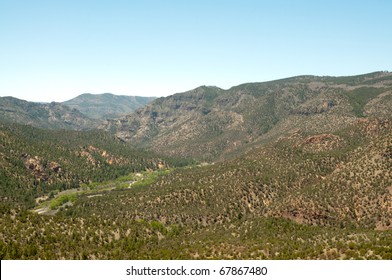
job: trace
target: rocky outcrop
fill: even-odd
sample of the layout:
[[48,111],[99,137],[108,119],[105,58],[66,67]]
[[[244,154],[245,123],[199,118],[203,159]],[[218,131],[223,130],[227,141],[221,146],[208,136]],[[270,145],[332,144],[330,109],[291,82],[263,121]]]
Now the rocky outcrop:
[[105,162],[111,165],[114,164],[123,164],[127,161],[125,159],[121,157],[117,157],[112,155],[108,152],[107,151],[90,145],[91,146],[84,147],[80,147],[81,151],[77,152],[77,156],[86,158],[86,159],[88,163],[98,167],[104,162]]
[[339,148],[343,146],[345,141],[341,138],[336,135],[330,134],[319,134],[321,135],[316,135],[310,136],[303,141],[302,146],[305,150],[315,151],[319,152],[322,151],[330,151]]
[[65,174],[62,167],[59,163],[52,161],[48,161],[41,158],[37,156],[32,156],[25,153],[20,156],[25,166],[31,173],[38,182],[44,182],[48,181],[52,182],[54,177],[61,177]]

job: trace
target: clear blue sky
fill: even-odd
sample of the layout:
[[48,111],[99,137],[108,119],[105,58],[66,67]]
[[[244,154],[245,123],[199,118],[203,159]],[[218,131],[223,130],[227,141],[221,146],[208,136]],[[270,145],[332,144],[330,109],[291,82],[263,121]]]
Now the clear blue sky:
[[338,76],[359,74],[381,70],[392,71],[392,1],[386,0],[353,1],[335,0],[306,1],[218,0],[160,0],[123,0],[0,0],[0,96],[12,96],[31,101],[64,101],[86,92],[101,93],[108,92],[125,95],[164,96],[192,89],[201,85],[214,85],[225,88],[247,82],[258,82],[305,74]]

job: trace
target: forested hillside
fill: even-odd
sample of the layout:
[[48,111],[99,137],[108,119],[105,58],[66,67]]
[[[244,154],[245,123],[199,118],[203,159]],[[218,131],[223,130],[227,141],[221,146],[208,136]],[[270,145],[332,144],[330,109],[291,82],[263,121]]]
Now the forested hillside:
[[147,169],[155,170],[161,166],[173,166],[186,164],[187,160],[176,160],[158,156],[150,152],[146,152],[132,148],[106,132],[98,131],[81,132],[65,130],[44,130],[22,125],[0,124],[0,163],[1,193],[2,203],[27,207],[35,207],[35,198],[46,195],[55,190],[59,191],[78,187],[84,183],[101,182],[117,178],[133,172],[143,171]]

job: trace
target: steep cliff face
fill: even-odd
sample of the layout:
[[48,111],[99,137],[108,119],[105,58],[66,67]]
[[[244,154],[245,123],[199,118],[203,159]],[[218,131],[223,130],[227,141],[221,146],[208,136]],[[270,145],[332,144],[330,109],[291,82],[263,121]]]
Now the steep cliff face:
[[365,75],[341,78],[304,76],[263,83],[242,84],[228,90],[203,86],[190,91],[158,99],[133,113],[120,119],[107,121],[101,128],[114,132],[120,139],[170,155],[189,156],[205,160],[215,160],[262,141],[268,141],[290,132],[294,129],[301,129],[310,133],[322,133],[344,128],[363,117],[373,117],[388,118],[392,102],[392,74],[384,71]]

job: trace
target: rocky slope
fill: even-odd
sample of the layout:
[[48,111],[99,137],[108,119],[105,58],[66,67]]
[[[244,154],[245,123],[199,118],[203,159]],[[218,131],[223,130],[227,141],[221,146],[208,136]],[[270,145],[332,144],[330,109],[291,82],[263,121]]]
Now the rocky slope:
[[353,124],[359,119],[365,117],[389,118],[392,105],[392,74],[384,71],[364,75],[348,77],[325,77],[303,76],[262,83],[244,84],[225,90],[215,87],[203,86],[190,91],[158,99],[133,113],[117,120],[110,120],[100,127],[116,134],[118,138],[168,155],[189,156],[203,160],[214,161],[242,153],[246,149],[300,129],[308,133],[319,134],[345,128]]

